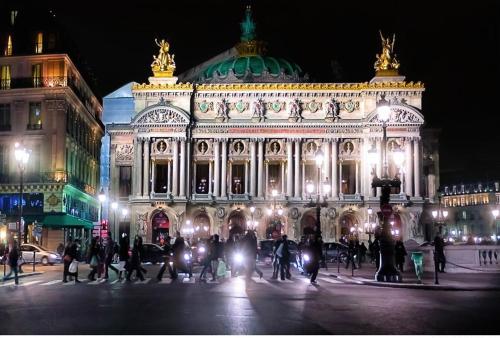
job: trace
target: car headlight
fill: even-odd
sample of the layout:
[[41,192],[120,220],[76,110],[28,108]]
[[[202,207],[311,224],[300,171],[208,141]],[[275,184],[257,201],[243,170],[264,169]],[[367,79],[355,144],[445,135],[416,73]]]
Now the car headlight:
[[310,261],[310,256],[308,254],[304,254],[303,258],[305,259],[303,260],[307,262]]
[[190,258],[190,255],[187,253],[184,254],[184,259],[187,260],[191,259]]
[[243,255],[241,253],[237,253],[234,255],[234,259],[236,263],[242,263],[243,261]]
[[199,253],[204,253],[206,251],[205,247],[200,247],[198,250]]
[[49,257],[53,259],[57,259],[57,255],[53,254],[49,254]]

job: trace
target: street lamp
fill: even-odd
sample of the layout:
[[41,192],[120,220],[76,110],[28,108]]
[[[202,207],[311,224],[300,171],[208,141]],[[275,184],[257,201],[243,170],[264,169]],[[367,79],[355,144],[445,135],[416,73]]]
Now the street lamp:
[[499,209],[495,209],[491,211],[495,221],[496,231],[496,243],[499,244],[500,240],[500,238],[498,228],[498,217],[500,213],[500,211]]
[[[438,210],[433,210],[431,213],[434,220],[434,226],[438,226],[438,234],[441,234],[442,230],[442,226],[445,225],[445,219],[446,219],[448,215],[448,211],[446,210],[442,210],[441,207],[441,195],[438,195]],[[438,274],[439,270],[439,259],[438,254],[435,248],[434,249],[433,253],[434,257],[434,268],[435,280],[435,284],[439,284]]]
[[[20,184],[19,207],[19,216],[18,239],[18,244],[21,245],[21,227],[23,224],[22,220],[23,214],[23,180],[24,172],[30,156],[30,152],[25,149],[26,148],[21,148],[20,144],[16,142],[15,144],[15,148],[14,152],[16,161],[17,161],[20,174]],[[28,235],[27,226],[27,222],[24,225],[24,243],[27,243],[27,233]]]
[[400,176],[401,182],[401,186],[400,193],[404,192],[402,188],[404,183],[403,184],[404,176],[403,178],[404,173],[403,168],[403,164],[405,160],[405,154],[402,149],[398,149],[394,151],[393,152],[393,159],[396,166],[398,170],[398,172]]
[[100,235],[101,241],[103,236],[102,232],[103,228],[102,230],[103,210],[103,204],[106,200],[106,196],[104,191],[102,187],[98,195],[98,199],[100,203],[99,222],[100,226],[101,226],[100,231]]
[[369,242],[371,242],[371,237],[374,233],[375,225],[376,224],[372,222],[371,217],[373,213],[373,210],[370,205],[367,209],[368,217],[368,222],[365,223],[365,233],[369,235]]
[[382,122],[383,136],[381,147],[383,162],[383,169],[381,178],[374,176],[372,183],[372,188],[381,188],[380,205],[381,212],[380,214],[382,226],[381,233],[379,239],[381,260],[379,269],[374,276],[377,281],[387,281],[391,282],[402,281],[401,275],[394,265],[394,242],[390,230],[389,219],[392,214],[392,208],[390,204],[390,198],[391,188],[396,187],[400,187],[401,182],[397,177],[393,179],[389,178],[387,160],[387,122],[390,120],[391,110],[389,106],[389,102],[383,97],[377,104],[377,109],[378,119]]

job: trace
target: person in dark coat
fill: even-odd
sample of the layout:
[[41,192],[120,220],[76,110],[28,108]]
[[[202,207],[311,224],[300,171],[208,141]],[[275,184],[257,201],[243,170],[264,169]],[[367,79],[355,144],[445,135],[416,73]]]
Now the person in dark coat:
[[322,254],[322,248],[320,239],[316,237],[315,237],[310,241],[309,248],[312,257],[310,258],[311,260],[311,274],[310,283],[313,284],[317,284],[317,283],[316,279],[319,271],[320,266],[320,262]]
[[291,279],[290,268],[290,253],[288,240],[286,235],[282,235],[282,240],[280,246],[282,245],[282,248],[278,247],[276,254],[277,254],[279,261],[280,272],[280,276],[281,280],[285,280],[285,275],[287,279]]
[[132,254],[130,261],[130,266],[127,272],[126,279],[127,281],[131,281],[130,277],[135,269],[136,272],[136,277],[142,281],[144,280],[140,266],[141,260],[141,256],[139,246],[139,242],[138,238],[136,238],[133,245]]
[[353,269],[356,269],[355,256],[357,253],[357,251],[356,242],[353,236],[351,235],[348,246],[348,254],[346,266],[345,268],[348,269],[349,267],[349,265],[352,261],[353,267]]
[[178,275],[177,271],[181,271],[189,274],[189,278],[193,277],[192,276],[192,269],[191,264],[188,265],[184,258],[184,254],[189,253],[188,246],[185,241],[183,237],[177,237],[172,247],[173,257],[173,264],[172,279],[177,279]]
[[[136,237],[138,240],[138,246],[140,254],[141,260],[140,264],[141,262],[142,264],[142,260],[145,255],[143,243],[143,238],[140,236],[136,236]],[[142,272],[142,273],[147,274],[147,270],[146,270],[141,263],[139,267]]]
[[19,257],[20,255],[18,246],[17,241],[13,240],[12,239],[8,247],[8,263],[10,268],[10,272],[6,275],[3,277],[2,282],[3,281],[7,280],[14,272],[15,278],[15,284],[17,285],[19,284],[18,273],[18,263]]
[[272,278],[277,280],[279,271],[280,271],[279,258],[276,252],[282,243],[283,239],[281,238],[279,238],[275,240],[273,247],[273,273]]
[[219,263],[219,259],[222,260],[224,259],[224,243],[220,242],[219,239],[219,235],[215,234],[214,237],[213,247],[214,253],[212,256],[212,281],[216,281],[218,265]]
[[364,243],[365,242],[361,242],[360,247],[359,245],[359,250],[360,260],[361,262],[365,262],[366,260],[366,253],[368,249],[367,248]]
[[120,238],[119,251],[119,278],[121,281],[123,271],[127,271],[129,267],[129,247],[130,249],[129,237],[125,235]]
[[374,260],[375,260],[376,268],[378,270],[380,266],[380,245],[378,237],[376,237],[373,243],[371,251],[371,254]]
[[111,234],[111,232],[108,232],[108,240],[107,244],[105,248],[105,274],[104,278],[107,279],[109,278],[108,270],[111,269],[117,274],[118,278],[120,274],[119,270],[112,266],[114,254],[117,253],[117,247],[112,239]]
[[64,258],[63,282],[63,283],[67,283],[68,282],[67,277],[70,276],[74,276],[75,278],[75,282],[77,283],[81,283],[78,279],[78,270],[74,273],[70,273],[69,271],[69,267],[71,263],[74,259],[78,261],[78,244],[77,240],[74,241],[70,238],[68,243],[64,250],[63,256]]
[[207,271],[212,269],[211,266],[212,260],[214,253],[214,238],[212,235],[205,249],[206,250],[206,254],[204,259],[202,263],[203,267],[200,274],[200,281],[206,281],[206,275]]
[[402,272],[404,271],[404,267],[405,257],[407,254],[407,252],[403,243],[401,239],[398,239],[395,244],[395,257],[396,267]]
[[257,238],[254,231],[248,230],[243,239],[243,251],[246,262],[246,275],[249,279],[254,271],[262,278],[264,273],[258,268],[256,264],[257,254]]
[[444,270],[445,268],[446,260],[444,252],[444,248],[445,244],[442,235],[439,233],[435,235],[434,242],[436,259],[438,266],[439,273],[440,272],[445,272]]
[[161,281],[164,273],[168,267],[168,269],[171,278],[173,278],[173,270],[171,264],[170,266],[171,260],[172,247],[170,243],[171,239],[170,236],[166,235],[168,236],[165,239],[163,249],[165,254],[165,258],[163,266],[160,269],[157,276],[158,281]]
[[98,272],[100,255],[100,249],[99,240],[98,242],[99,237],[94,237],[91,241],[89,250],[88,254],[89,262],[91,270],[88,276],[88,280],[94,281],[96,280],[95,276]]

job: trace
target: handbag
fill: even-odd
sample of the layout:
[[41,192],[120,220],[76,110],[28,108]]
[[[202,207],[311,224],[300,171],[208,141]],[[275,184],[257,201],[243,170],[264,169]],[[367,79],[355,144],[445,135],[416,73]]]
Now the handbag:
[[70,263],[68,270],[71,273],[76,273],[78,268],[78,261],[74,260]]
[[226,275],[227,270],[224,261],[220,260],[218,263],[217,272],[217,276],[220,277],[225,277]]
[[282,257],[283,255],[283,249],[284,245],[285,244],[281,243],[276,251],[276,255],[279,257]]
[[89,266],[93,268],[98,266],[98,260],[96,255],[93,255],[91,258]]

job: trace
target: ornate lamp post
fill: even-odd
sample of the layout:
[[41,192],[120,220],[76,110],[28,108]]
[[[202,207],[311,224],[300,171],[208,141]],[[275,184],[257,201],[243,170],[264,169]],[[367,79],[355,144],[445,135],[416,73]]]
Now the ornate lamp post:
[[[19,207],[19,216],[18,239],[18,244],[21,245],[21,228],[23,224],[22,220],[23,214],[23,186],[24,172],[30,156],[30,152],[25,149],[21,147],[19,143],[15,143],[15,149],[14,153],[16,161],[17,161],[20,174],[20,184]],[[24,243],[27,243],[27,233],[28,235],[27,226],[25,222],[23,232],[24,230]]]
[[[434,220],[434,225],[439,227],[438,228],[438,234],[441,234],[442,230],[442,226],[445,225],[445,219],[446,219],[448,215],[448,211],[446,210],[442,210],[441,205],[441,197],[439,194],[438,198],[439,202],[438,210],[433,210],[432,212],[432,216]],[[435,270],[434,268],[435,278],[435,284],[439,284],[438,273],[439,267],[438,256],[435,248],[433,252],[434,256],[434,262]]]
[[372,183],[373,188],[381,187],[380,205],[381,211],[380,215],[382,226],[380,237],[379,236],[381,261],[379,270],[375,274],[376,281],[385,281],[394,282],[402,280],[401,275],[394,266],[394,242],[390,231],[389,218],[392,214],[392,207],[390,204],[390,193],[392,187],[400,187],[401,181],[397,178],[392,179],[388,177],[388,169],[386,149],[387,137],[387,122],[390,118],[391,111],[387,101],[383,99],[378,102],[377,114],[379,119],[382,123],[383,132],[382,147],[383,169],[381,178],[374,176]]
[[373,210],[370,206],[367,208],[368,218],[368,222],[365,223],[365,233],[369,235],[369,242],[371,242],[371,237],[374,233],[375,227],[376,224],[372,222],[372,218]]

